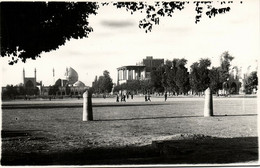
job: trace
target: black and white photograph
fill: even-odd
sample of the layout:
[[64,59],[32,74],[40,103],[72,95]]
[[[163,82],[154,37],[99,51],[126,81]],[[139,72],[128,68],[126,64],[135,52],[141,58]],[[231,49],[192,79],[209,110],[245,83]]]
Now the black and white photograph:
[[260,0],[206,1],[46,1],[26,1],[0,1],[1,73],[0,77],[1,93],[1,166],[40,166],[129,167],[228,166],[259,166],[258,126],[259,122],[258,108],[259,103],[258,78],[258,60],[260,53]]

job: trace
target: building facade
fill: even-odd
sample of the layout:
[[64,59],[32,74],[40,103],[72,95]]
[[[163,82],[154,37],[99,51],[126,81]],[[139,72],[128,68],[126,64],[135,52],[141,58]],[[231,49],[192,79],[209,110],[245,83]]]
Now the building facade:
[[127,66],[124,66],[117,68],[118,73],[117,77],[118,75],[117,85],[119,85],[123,83],[125,83],[129,80],[142,80],[146,79],[145,72],[145,66],[139,65],[131,65]]
[[142,63],[145,67],[145,75],[147,79],[150,79],[151,77],[151,71],[156,70],[156,68],[164,64],[164,59],[153,59],[153,57],[151,56],[147,56],[145,59],[144,58]]
[[151,78],[151,72],[152,70],[156,70],[156,68],[164,64],[164,59],[153,59],[153,57],[151,56],[147,56],[142,62],[140,65],[132,65],[124,66],[117,68],[117,85],[119,85],[125,83],[130,80],[147,80]]
[[41,82],[37,82],[37,77],[36,79],[37,73],[36,69],[35,67],[34,73],[34,77],[26,77],[25,74],[25,69],[23,69],[23,84],[25,91],[27,95],[36,95],[41,94],[42,86],[42,82],[40,81]]
[[[71,67],[67,68],[66,67],[65,78],[66,79],[60,79],[56,80],[55,84],[52,86],[43,87],[42,95],[49,95],[66,96],[70,96],[77,95],[75,96],[81,95],[89,88],[82,82],[78,80],[79,77],[77,72]],[[54,75],[54,71],[53,69],[53,73]]]

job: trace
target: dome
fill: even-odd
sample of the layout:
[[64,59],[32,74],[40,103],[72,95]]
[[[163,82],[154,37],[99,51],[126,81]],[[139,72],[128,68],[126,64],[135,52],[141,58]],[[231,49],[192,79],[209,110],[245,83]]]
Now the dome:
[[73,86],[80,87],[84,87],[86,85],[83,83],[84,82],[78,81],[74,83]]
[[58,79],[55,83],[56,86],[66,86],[66,85],[68,81],[63,79],[62,81],[62,79]]
[[65,71],[67,71],[67,75],[66,75],[68,80],[68,84],[73,84],[78,81],[78,74],[74,69],[70,67],[70,68]]

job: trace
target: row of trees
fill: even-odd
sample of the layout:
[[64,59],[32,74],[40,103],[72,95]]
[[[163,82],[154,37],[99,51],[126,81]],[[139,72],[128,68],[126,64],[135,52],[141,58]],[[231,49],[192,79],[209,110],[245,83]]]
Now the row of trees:
[[18,85],[7,85],[3,91],[2,89],[2,97],[5,98],[13,99],[17,96],[33,95],[37,95],[39,92],[39,88],[35,87],[37,88],[26,88],[22,85],[24,84],[20,84]]
[[191,89],[197,93],[198,92],[203,92],[206,88],[210,87],[212,91],[218,93],[219,90],[224,89],[228,90],[230,93],[231,89],[231,85],[234,81],[235,79],[230,76],[230,72],[229,72],[231,64],[231,61],[235,58],[228,53],[229,52],[225,52],[221,55],[220,60],[220,66],[218,67],[212,67],[210,70],[209,68],[212,62],[208,59],[202,59],[198,62],[196,62],[191,65],[190,82]]
[[[219,90],[225,89],[229,93],[236,93],[236,89],[241,86],[237,78],[231,77],[230,71],[231,61],[235,58],[225,51],[220,58],[220,66],[210,68],[212,62],[208,59],[201,59],[197,62],[194,62],[190,67],[190,73],[186,67],[187,61],[185,58],[179,59],[167,60],[165,64],[159,67],[151,72],[151,79],[142,81],[129,81],[126,83],[119,85],[115,87],[114,91],[125,90],[136,92],[140,91],[144,93],[149,91],[150,92],[171,92],[176,95],[181,94],[187,94],[190,90],[192,93],[199,94],[205,91],[209,86],[213,92],[217,94]],[[246,83],[246,87],[247,93],[251,93],[254,87],[256,90],[257,82],[257,77],[256,72],[250,76],[245,79]],[[233,86],[238,84],[238,86]]]
[[127,83],[124,83],[120,85],[115,86],[113,91],[115,92],[119,92],[125,90],[129,92],[135,93],[139,93],[140,92],[144,94],[146,91],[151,90],[153,86],[150,80],[129,80],[131,81],[127,81]]
[[258,82],[257,72],[255,71],[254,71],[250,73],[250,75],[245,78],[245,93],[250,94],[255,91],[257,90]]

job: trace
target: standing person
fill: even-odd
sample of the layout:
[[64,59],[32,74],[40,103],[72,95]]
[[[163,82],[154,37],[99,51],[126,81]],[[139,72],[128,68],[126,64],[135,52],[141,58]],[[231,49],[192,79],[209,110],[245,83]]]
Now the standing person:
[[126,95],[124,93],[123,97],[123,101],[127,102],[126,101]]
[[133,99],[133,93],[131,93],[131,99]]
[[151,102],[150,96],[151,98],[150,92],[148,92],[148,98],[147,102],[149,100]]
[[119,94],[117,94],[116,97],[116,102],[119,102]]
[[147,94],[145,92],[145,101],[147,101]]
[[167,93],[166,91],[164,97],[165,95],[165,102],[167,99]]

